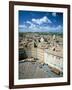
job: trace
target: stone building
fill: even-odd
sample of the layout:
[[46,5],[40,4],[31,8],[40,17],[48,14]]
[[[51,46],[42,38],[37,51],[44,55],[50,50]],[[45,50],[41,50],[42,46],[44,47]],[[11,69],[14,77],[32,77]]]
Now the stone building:
[[[50,67],[55,68],[60,71],[63,72],[63,52],[62,54],[63,50],[62,52],[63,48],[56,44],[58,43],[51,41],[51,42],[49,45],[47,41],[46,43],[44,40],[45,39],[41,37],[40,42],[37,40],[31,40],[31,39],[28,41],[22,42],[21,45],[22,43],[24,47],[22,47],[24,51],[24,57],[26,58],[37,58],[40,63],[44,64],[44,63],[49,65]],[[55,41],[55,36],[53,38]],[[27,47],[25,47],[26,44]],[[26,57],[25,56],[26,54]]]

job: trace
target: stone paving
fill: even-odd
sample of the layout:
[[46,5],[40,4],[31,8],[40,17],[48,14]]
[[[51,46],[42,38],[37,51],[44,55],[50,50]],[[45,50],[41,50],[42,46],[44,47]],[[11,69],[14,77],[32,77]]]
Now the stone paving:
[[44,64],[45,65],[38,63],[40,62],[34,61],[36,62],[28,61],[19,61],[19,79],[26,79],[39,78],[51,78],[55,77],[53,78],[57,77],[61,77],[64,75],[62,74],[58,75],[51,71],[51,70],[48,65]]

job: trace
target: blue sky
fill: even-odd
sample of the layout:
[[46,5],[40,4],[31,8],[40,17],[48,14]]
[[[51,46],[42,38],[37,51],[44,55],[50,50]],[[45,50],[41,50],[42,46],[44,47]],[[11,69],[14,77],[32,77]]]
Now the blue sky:
[[22,32],[62,32],[63,30],[63,13],[50,12],[46,12],[34,11],[19,11],[19,31]]

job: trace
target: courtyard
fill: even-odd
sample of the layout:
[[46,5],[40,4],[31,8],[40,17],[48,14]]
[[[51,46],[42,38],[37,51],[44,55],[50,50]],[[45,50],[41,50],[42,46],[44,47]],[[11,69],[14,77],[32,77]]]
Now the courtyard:
[[26,60],[23,60],[19,61],[19,79],[26,79],[39,78],[50,78],[61,77],[64,75],[62,73],[58,74],[52,71],[54,70],[52,68],[47,65],[49,64],[42,64],[37,61],[39,60],[31,61],[26,61],[28,60],[24,61]]

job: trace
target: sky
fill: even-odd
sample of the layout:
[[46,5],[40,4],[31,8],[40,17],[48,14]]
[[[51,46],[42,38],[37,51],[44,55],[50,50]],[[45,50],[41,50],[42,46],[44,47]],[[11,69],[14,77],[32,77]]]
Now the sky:
[[23,11],[20,10],[19,12],[19,16],[18,19],[19,17],[18,21],[19,20],[18,24],[19,22],[18,29],[19,27],[19,32],[63,32],[63,13],[58,13],[60,12],[56,13],[58,12],[47,12],[33,11],[25,11],[21,10]]

